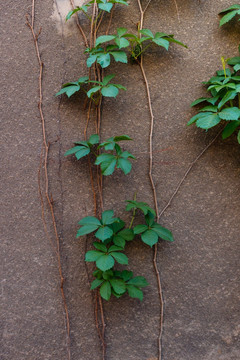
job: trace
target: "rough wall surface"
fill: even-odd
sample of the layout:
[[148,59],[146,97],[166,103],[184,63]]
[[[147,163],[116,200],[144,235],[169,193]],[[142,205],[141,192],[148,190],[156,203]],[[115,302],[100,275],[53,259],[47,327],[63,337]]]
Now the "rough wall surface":
[[[38,65],[31,34],[25,23],[25,14],[31,11],[31,0],[7,1],[1,3],[1,61],[2,81],[0,102],[2,123],[1,220],[2,241],[1,264],[3,271],[1,290],[2,308],[1,325],[2,335],[1,360],[67,360],[65,327],[56,256],[43,228],[37,178],[42,141],[41,126],[38,109]],[[176,241],[172,244],[160,243],[158,261],[161,271],[165,304],[163,343],[163,360],[240,360],[239,337],[239,212],[240,208],[239,181],[240,170],[239,147],[233,137],[223,142],[220,137],[196,164],[182,186],[172,205],[162,217],[162,223],[173,231]],[[93,206],[86,164],[62,156],[75,140],[83,139],[85,115],[78,95],[70,100],[55,98],[55,94],[64,82],[86,75],[84,45],[74,22],[67,26],[64,20],[69,5],[67,0],[52,1],[48,0],[36,1],[36,27],[42,28],[39,44],[44,65],[43,88],[43,110],[45,115],[48,140],[51,144],[49,156],[49,176],[61,241],[62,266],[65,279],[65,290],[70,316],[72,360],[101,359],[101,352],[95,327],[93,305],[84,263],[85,244],[76,238],[77,223],[82,217],[92,214]],[[145,17],[145,27],[171,33],[189,46],[189,50],[172,46],[168,53],[155,48],[145,56],[144,61],[151,91],[155,116],[154,140],[154,178],[156,182],[159,206],[163,208],[192,160],[215,135],[216,129],[205,133],[199,129],[186,127],[186,122],[194,112],[188,105],[196,98],[205,94],[200,82],[209,78],[221,65],[220,56],[236,56],[239,40],[240,26],[236,21],[222,29],[218,28],[218,12],[233,3],[229,0],[178,0],[179,22],[173,1],[152,0]],[[132,198],[135,191],[142,200],[152,203],[152,195],[148,177],[148,148],[149,116],[144,85],[138,66],[116,64],[110,70],[117,73],[117,80],[129,90],[119,95],[118,100],[105,100],[103,109],[102,138],[117,134],[128,134],[136,141],[128,147],[138,157],[129,176],[118,174],[104,180],[104,208],[114,208],[121,216],[125,205],[124,200]],[[126,297],[105,303],[107,354],[107,360],[157,360],[157,339],[159,323],[159,309],[156,281],[153,269],[151,250],[139,242],[128,249],[130,263],[136,274],[144,275],[150,283],[142,303]],[[139,18],[137,0],[131,0],[129,7],[115,12],[112,29],[123,25],[134,32]],[[47,226],[52,225],[49,213]]]

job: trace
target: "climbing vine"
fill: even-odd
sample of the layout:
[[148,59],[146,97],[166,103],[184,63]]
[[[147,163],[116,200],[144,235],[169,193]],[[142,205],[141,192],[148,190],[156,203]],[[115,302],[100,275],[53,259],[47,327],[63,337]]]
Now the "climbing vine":
[[[158,340],[159,358],[161,360],[161,342],[163,318],[163,301],[160,277],[157,265],[157,244],[159,240],[173,241],[173,236],[171,232],[159,224],[159,214],[156,190],[152,175],[153,159],[152,141],[154,121],[151,100],[150,90],[143,64],[143,54],[152,46],[159,46],[168,50],[171,43],[187,47],[183,43],[175,39],[174,35],[163,32],[154,33],[149,29],[143,28],[144,15],[149,6],[151,1],[149,1],[144,10],[140,0],[138,2],[140,13],[140,20],[136,29],[136,33],[129,33],[125,27],[119,27],[114,34],[109,34],[110,26],[115,5],[128,5],[126,0],[91,0],[81,7],[74,8],[66,16],[67,22],[74,14],[79,13],[86,17],[90,24],[90,40],[89,42],[77,18],[78,25],[86,45],[85,53],[87,57],[86,64],[89,69],[89,75],[63,85],[57,96],[64,94],[70,97],[77,92],[83,91],[88,99],[85,105],[88,109],[87,116],[87,122],[84,133],[84,140],[74,141],[74,146],[66,152],[64,156],[73,155],[80,160],[87,155],[95,207],[94,216],[87,216],[79,221],[80,228],[76,237],[91,236],[92,244],[95,250],[86,251],[85,262],[95,262],[96,269],[93,273],[94,280],[91,285],[92,290],[98,289],[97,298],[101,314],[101,324],[97,318],[97,327],[102,346],[104,360],[106,355],[104,314],[100,299],[110,300],[112,294],[118,298],[127,292],[129,296],[143,300],[142,288],[148,285],[147,280],[142,276],[133,276],[133,272],[129,269],[120,271],[115,268],[115,264],[128,265],[128,259],[124,252],[126,245],[136,237],[140,236],[141,240],[150,247],[154,246],[154,267],[157,275],[160,304],[160,331]],[[150,142],[149,147],[150,153],[149,176],[153,192],[155,210],[145,203],[134,200],[128,200],[127,211],[132,211],[132,217],[129,227],[120,217],[115,217],[112,209],[104,211],[102,194],[103,176],[111,176],[118,168],[126,175],[131,171],[132,167],[131,159],[134,160],[136,156],[123,149],[120,142],[133,141],[128,135],[114,134],[109,138],[101,142],[101,111],[103,97],[116,98],[121,90],[127,90],[123,85],[111,82],[116,74],[109,74],[105,76],[104,70],[110,66],[113,60],[125,64],[129,61],[139,65],[145,85],[150,115]],[[90,110],[94,106],[96,110],[96,133],[86,137],[90,118]],[[110,20],[105,34],[97,36],[106,13],[110,13]],[[144,214],[144,223],[135,225],[135,217],[137,210]],[[96,173],[97,185],[94,184],[93,172]]]
[[[144,54],[152,46],[160,46],[167,51],[171,42],[187,48],[183,43],[176,39],[174,35],[159,31],[154,34],[150,29],[144,28],[144,16],[150,5],[151,1],[143,8],[141,0],[136,0],[139,8],[140,16],[135,32],[130,34],[125,27],[119,27],[109,35],[114,12],[118,6],[128,6],[127,0],[91,0],[81,7],[75,8],[72,0],[70,0],[73,9],[66,16],[67,21],[74,15],[85,45],[87,75],[76,80],[64,84],[56,96],[65,95],[70,97],[81,90],[85,95],[86,121],[82,139],[73,139],[74,146],[66,152],[65,156],[73,155],[80,163],[82,158],[87,156],[90,182],[93,195],[94,210],[92,214],[79,220],[80,227],[76,235],[92,241],[92,249],[86,251],[85,258],[86,263],[92,262],[96,265],[92,277],[91,290],[95,291],[96,304],[95,309],[96,325],[102,348],[102,359],[106,359],[105,321],[102,299],[109,301],[113,295],[118,299],[125,294],[143,301],[143,288],[148,285],[147,279],[141,275],[135,276],[130,269],[118,270],[117,264],[127,266],[129,259],[124,253],[126,246],[136,238],[154,248],[153,263],[157,278],[160,307],[158,345],[158,360],[162,358],[161,343],[163,327],[163,300],[160,274],[157,263],[158,249],[157,245],[160,240],[173,241],[172,232],[159,224],[162,215],[170,205],[193,166],[217,138],[219,134],[210,142],[190,165],[164,209],[160,213],[157,198],[156,188],[152,174],[153,166],[153,151],[152,140],[154,128],[154,117],[150,87],[144,67]],[[116,74],[104,74],[113,62],[137,64],[141,72],[145,87],[150,118],[149,149],[149,178],[152,189],[154,209],[144,202],[136,200],[136,193],[133,200],[127,200],[126,211],[131,213],[128,224],[119,217],[115,217],[113,209],[104,210],[103,190],[104,176],[114,176],[117,170],[127,176],[131,172],[134,161],[138,154],[132,154],[125,149],[125,143],[134,140],[125,134],[114,134],[109,138],[101,140],[102,109],[104,97],[115,98],[128,89],[121,84],[113,82]],[[207,104],[189,121],[189,125],[193,123],[206,130],[224,121],[229,122],[221,133],[225,139],[238,129],[238,140],[240,144],[240,81],[239,77],[240,56],[229,59],[222,58],[223,70],[218,71],[216,76],[205,83],[210,96],[198,99],[192,103],[192,107],[207,102]],[[31,21],[27,17],[27,24],[32,32],[39,66],[39,109],[42,123],[43,147],[39,172],[39,192],[41,200],[43,222],[46,233],[49,238],[45,220],[44,201],[40,183],[42,164],[44,169],[45,186],[44,191],[51,214],[56,240],[54,247],[58,261],[61,292],[65,310],[68,351],[68,359],[70,360],[70,328],[68,311],[63,288],[63,278],[61,264],[59,241],[54,212],[53,201],[48,189],[48,158],[49,144],[46,136],[45,123],[42,108],[42,82],[43,64],[38,46],[38,37],[40,33],[35,31],[34,22],[34,12],[35,4],[33,0]],[[240,5],[234,5],[222,11],[221,26],[240,14]],[[86,34],[81,25],[82,15],[89,21],[89,34]],[[88,137],[88,130],[91,120],[95,127],[95,132]],[[142,223],[135,222],[137,212],[142,214]],[[104,19],[108,21],[105,33],[102,29]],[[231,71],[226,65],[232,66]]]

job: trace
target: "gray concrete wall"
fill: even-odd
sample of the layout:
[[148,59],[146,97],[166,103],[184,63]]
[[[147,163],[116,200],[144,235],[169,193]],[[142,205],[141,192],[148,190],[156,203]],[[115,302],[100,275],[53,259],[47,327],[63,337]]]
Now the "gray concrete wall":
[[[13,2],[8,0],[1,4],[1,90],[2,163],[1,180],[2,280],[1,297],[3,305],[1,321],[2,337],[1,360],[67,360],[65,325],[56,258],[50,242],[45,235],[42,222],[37,179],[42,140],[41,126],[38,109],[38,65],[31,34],[25,23],[25,14],[31,11],[31,0]],[[160,243],[158,263],[161,271],[165,304],[163,343],[163,360],[239,360],[239,285],[237,275],[239,271],[239,212],[240,208],[239,181],[240,170],[239,147],[233,137],[223,142],[220,137],[193,168],[170,207],[163,216],[161,223],[173,231],[175,239],[173,244]],[[72,360],[101,359],[101,351],[94,323],[93,305],[84,263],[85,246],[82,240],[76,240],[77,222],[84,216],[92,214],[93,208],[86,164],[62,156],[76,139],[82,139],[85,120],[83,108],[78,96],[68,100],[53,97],[63,82],[76,79],[86,74],[83,42],[74,23],[67,26],[60,16],[65,10],[66,0],[58,1],[58,9],[53,1],[36,1],[36,28],[42,27],[39,45],[44,64],[43,87],[43,110],[45,115],[48,140],[52,143],[49,155],[49,169],[50,189],[53,195],[58,229],[61,239],[61,255],[70,320]],[[154,174],[160,209],[164,207],[190,163],[215,135],[215,129],[206,133],[194,127],[188,129],[185,124],[194,112],[189,106],[192,100],[205,94],[200,82],[208,79],[221,65],[220,56],[236,56],[239,42],[240,26],[236,22],[221,29],[218,26],[218,11],[234,3],[229,0],[178,0],[180,22],[173,1],[153,0],[146,15],[144,27],[171,33],[189,46],[188,50],[173,45],[168,53],[155,48],[145,56],[144,61],[151,91],[155,116],[154,141]],[[124,200],[132,198],[137,189],[139,198],[152,204],[152,194],[148,179],[148,146],[149,116],[144,85],[138,66],[115,64],[110,70],[117,73],[117,80],[129,90],[119,95],[118,100],[104,100],[102,138],[116,134],[127,133],[136,141],[128,147],[137,157],[132,173],[126,177],[120,173],[104,180],[104,208],[114,208],[121,216],[125,205]],[[155,360],[157,356],[157,341],[159,322],[159,309],[156,280],[153,269],[151,250],[139,242],[128,247],[130,263],[136,274],[144,275],[150,283],[142,303],[127,297],[105,303],[107,360]],[[134,32],[139,15],[136,1],[132,0],[129,7],[114,13],[112,30],[122,24]],[[51,216],[47,213],[47,227],[51,229]]]

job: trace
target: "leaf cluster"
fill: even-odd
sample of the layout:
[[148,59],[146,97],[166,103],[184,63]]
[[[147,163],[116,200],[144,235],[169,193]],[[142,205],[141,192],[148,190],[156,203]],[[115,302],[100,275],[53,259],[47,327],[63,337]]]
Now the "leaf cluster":
[[[211,97],[203,97],[196,100],[190,106],[195,106],[204,105],[195,116],[192,117],[188,123],[188,125],[195,123],[197,127],[207,130],[217,125],[222,121],[226,124],[222,133],[222,138],[225,139],[234,133],[236,129],[240,127],[240,77],[239,73],[240,67],[240,56],[232,58],[226,60],[222,57],[223,70],[217,71],[215,76],[211,78],[206,82],[204,82]],[[239,144],[240,142],[240,132],[239,130],[237,136]],[[226,63],[234,68],[232,69],[226,67]],[[239,47],[239,53],[240,51],[240,45]]]
[[96,2],[97,5],[99,10],[101,10],[100,13],[103,11],[110,12],[114,4],[117,4],[128,5],[127,1],[125,0],[92,0],[80,7],[77,7],[68,13],[66,17],[66,21],[70,19],[74,14],[80,11],[84,13],[89,20],[91,21],[91,17],[87,14],[88,8],[94,4]]
[[128,295],[133,298],[137,298],[143,301],[143,293],[141,289],[146,286],[149,285],[145,278],[141,276],[133,277],[133,272],[125,270],[121,271],[111,270],[106,271],[96,270],[93,274],[96,278],[91,285],[92,290],[100,287],[100,293],[103,298],[108,301],[113,294],[116,298],[120,298],[124,293],[128,292]]
[[[85,262],[95,262],[97,270],[93,273],[97,279],[93,281],[91,289],[94,289],[100,286],[100,294],[104,299],[108,300],[112,294],[119,297],[127,291],[130,296],[139,298],[141,301],[143,295],[140,288],[147,285],[146,280],[142,277],[132,278],[132,272],[124,270],[123,272],[115,271],[114,268],[115,263],[123,265],[128,265],[128,258],[123,252],[127,243],[133,241],[136,235],[141,234],[141,238],[143,242],[151,247],[158,242],[159,238],[168,241],[173,241],[173,237],[170,231],[154,221],[155,216],[155,212],[147,203],[128,200],[127,202],[126,211],[133,211],[133,220],[134,220],[137,211],[143,212],[145,219],[145,223],[137,225],[132,229],[133,221],[131,221],[131,226],[127,228],[125,222],[119,218],[114,216],[113,210],[107,210],[102,213],[101,219],[91,216],[87,216],[79,221],[80,228],[77,233],[77,238],[92,233],[97,240],[92,243],[96,250],[91,250],[86,253],[85,258]],[[115,289],[118,284],[121,290]],[[111,142],[104,146],[110,146]]]
[[[220,21],[220,27],[227,23],[228,22],[236,16],[240,16],[240,4],[235,4],[223,10],[218,14],[223,15]],[[240,22],[240,17],[239,20]]]
[[109,138],[104,142],[99,145],[97,149],[105,148],[105,151],[111,151],[99,154],[101,155],[97,155],[94,150],[94,145],[99,144],[99,135],[95,134],[91,135],[88,141],[76,142],[74,147],[68,150],[65,154],[65,156],[74,154],[78,160],[83,157],[87,155],[91,152],[96,156],[95,165],[100,165],[101,170],[103,175],[112,175],[115,170],[119,168],[123,171],[125,175],[129,173],[132,169],[132,165],[129,159],[136,159],[131,153],[127,151],[123,151],[118,143],[121,141],[127,141],[132,140],[129,136],[125,135],[118,136]]

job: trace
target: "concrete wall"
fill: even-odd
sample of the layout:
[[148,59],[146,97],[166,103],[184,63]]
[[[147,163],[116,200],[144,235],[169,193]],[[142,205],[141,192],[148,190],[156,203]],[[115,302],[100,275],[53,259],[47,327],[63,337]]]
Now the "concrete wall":
[[[1,323],[2,335],[1,360],[67,360],[65,327],[56,256],[43,228],[37,178],[42,141],[41,125],[38,109],[38,65],[30,30],[25,24],[25,14],[31,12],[31,0],[13,2],[8,0],[1,4],[1,64],[3,81],[1,86],[2,150],[2,170],[1,174],[2,206],[1,226],[2,232],[2,311]],[[240,173],[239,148],[234,137],[223,142],[219,137],[193,168],[170,207],[162,218],[162,224],[174,231],[174,244],[160,243],[158,261],[161,272],[165,304],[163,343],[163,360],[239,360],[239,285],[237,276],[239,269],[239,177]],[[84,263],[85,244],[76,238],[77,223],[82,217],[92,214],[93,208],[86,162],[80,163],[62,156],[73,142],[83,138],[85,115],[79,95],[70,99],[53,97],[64,82],[86,75],[84,45],[74,22],[67,26],[62,17],[67,11],[67,0],[51,1],[36,1],[36,28],[42,27],[39,45],[44,64],[43,87],[43,110],[45,115],[48,140],[52,143],[49,155],[49,171],[50,187],[54,200],[58,230],[61,237],[61,249],[66,297],[70,316],[72,360],[101,360],[101,351],[94,323],[93,304]],[[188,105],[195,99],[205,94],[200,82],[208,79],[221,65],[220,56],[236,56],[239,42],[240,24],[236,22],[219,29],[217,12],[233,3],[229,0],[177,0],[179,9],[179,22],[173,1],[152,0],[145,17],[145,27],[175,34],[176,38],[186,43],[189,49],[172,46],[169,52],[154,48],[144,58],[145,69],[149,80],[155,116],[154,141],[154,173],[160,210],[164,207],[190,163],[217,133],[215,129],[206,133],[194,127],[187,128],[186,123],[194,112]],[[139,199],[152,203],[152,195],[148,177],[148,148],[149,116],[144,85],[138,66],[115,64],[110,70],[117,73],[117,80],[129,90],[119,95],[118,100],[104,100],[102,128],[102,138],[117,134],[129,134],[136,141],[127,147],[137,156],[132,173],[126,177],[120,173],[104,180],[104,208],[114,208],[119,215],[123,214],[126,199],[131,199],[137,189]],[[139,242],[128,247],[129,262],[136,274],[144,275],[150,283],[142,302],[126,297],[105,303],[107,355],[108,360],[157,360],[157,340],[159,324],[159,308],[156,279],[153,270],[151,250]],[[123,25],[133,32],[140,17],[136,0],[131,0],[129,8],[118,8],[114,15],[112,29]],[[51,217],[47,212],[47,226],[51,230]]]

